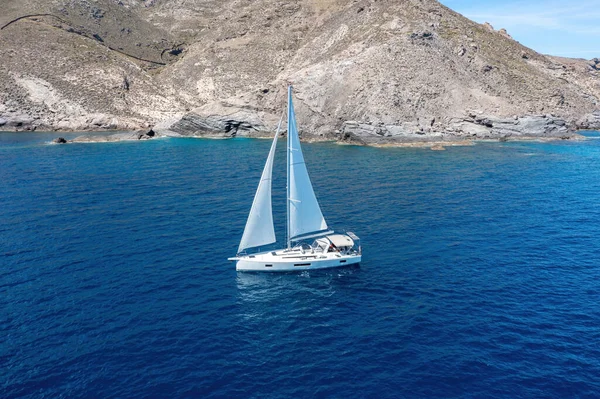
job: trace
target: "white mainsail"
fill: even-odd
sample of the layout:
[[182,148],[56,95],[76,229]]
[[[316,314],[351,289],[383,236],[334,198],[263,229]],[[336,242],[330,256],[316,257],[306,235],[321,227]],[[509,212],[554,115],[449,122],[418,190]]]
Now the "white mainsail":
[[292,99],[292,89],[290,85],[288,88],[288,248],[290,245],[290,241],[299,236],[324,230],[328,228],[315,195],[308,173],[301,148],[297,128],[295,114]]
[[259,184],[254,199],[240,244],[238,250],[239,253],[246,249],[274,243],[276,239],[273,222],[271,194],[273,162],[276,148],[277,141],[282,121],[280,120]]

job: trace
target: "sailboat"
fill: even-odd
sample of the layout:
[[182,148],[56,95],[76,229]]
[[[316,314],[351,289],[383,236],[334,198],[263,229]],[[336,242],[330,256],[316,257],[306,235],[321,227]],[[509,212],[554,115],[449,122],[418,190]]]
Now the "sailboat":
[[361,261],[361,252],[360,239],[352,232],[340,234],[330,230],[322,213],[311,183],[301,149],[292,98],[292,86],[288,85],[288,119],[287,150],[287,227],[286,248],[252,253],[256,249],[276,242],[272,212],[271,187],[273,164],[278,137],[282,122],[280,121],[273,140],[254,199],[236,256],[228,259],[236,262],[236,271],[259,271],[278,272],[332,268],[357,264]]

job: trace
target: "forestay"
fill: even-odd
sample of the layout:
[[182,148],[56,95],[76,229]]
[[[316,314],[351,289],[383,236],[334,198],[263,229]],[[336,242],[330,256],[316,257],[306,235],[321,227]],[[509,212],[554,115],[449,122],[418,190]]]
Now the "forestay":
[[238,250],[239,253],[246,249],[274,243],[276,239],[273,222],[271,194],[273,162],[279,133],[282,121],[280,121],[274,138],[269,153],[256,193],[240,244]]
[[327,229],[328,228],[315,195],[308,173],[301,148],[297,128],[295,114],[292,101],[291,86],[288,89],[288,164],[289,171],[288,180],[288,204],[289,208],[288,215],[288,241],[298,236]]

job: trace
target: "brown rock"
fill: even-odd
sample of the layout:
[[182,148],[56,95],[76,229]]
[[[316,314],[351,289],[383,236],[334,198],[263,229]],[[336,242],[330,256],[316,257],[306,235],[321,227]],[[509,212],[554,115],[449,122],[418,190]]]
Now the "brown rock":
[[[515,42],[506,32],[472,22],[432,0],[363,2],[298,0],[293,2],[218,0],[195,2],[171,1],[136,1],[4,0],[0,21],[3,57],[0,69],[0,108],[7,129],[23,130],[47,126],[64,130],[145,129],[149,126],[171,126],[182,135],[261,136],[272,131],[284,110],[286,82],[294,83],[296,112],[304,139],[330,140],[352,137],[367,143],[404,142],[476,137],[497,138],[507,134],[520,134],[532,126],[536,135],[557,136],[600,107],[599,62],[544,56]],[[467,109],[477,109],[490,120],[502,120],[516,114],[520,122],[515,127],[507,122],[487,124],[465,118]],[[526,118],[551,112],[566,126]],[[20,115],[35,115],[39,119],[20,120]],[[426,122],[435,118],[434,126],[422,126]],[[344,124],[355,120],[355,127]]]

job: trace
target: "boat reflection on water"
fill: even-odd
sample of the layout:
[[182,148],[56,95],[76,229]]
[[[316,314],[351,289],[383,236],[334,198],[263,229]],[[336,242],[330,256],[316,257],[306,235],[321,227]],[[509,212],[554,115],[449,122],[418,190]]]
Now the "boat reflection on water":
[[316,270],[297,272],[275,273],[263,273],[251,272],[237,273],[236,280],[239,298],[243,303],[258,303],[265,304],[270,302],[297,297],[301,298],[306,296],[319,297],[329,297],[333,295],[339,290],[345,289],[353,284],[353,280],[359,278],[361,269],[358,263],[341,268]]

